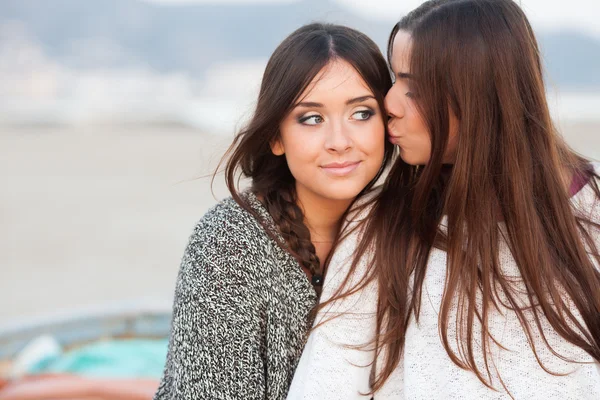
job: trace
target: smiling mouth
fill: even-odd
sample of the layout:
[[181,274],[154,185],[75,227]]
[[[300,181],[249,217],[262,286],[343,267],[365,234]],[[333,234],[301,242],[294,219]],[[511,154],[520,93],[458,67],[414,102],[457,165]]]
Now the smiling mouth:
[[344,176],[349,174],[352,172],[360,165],[361,161],[355,162],[333,163],[320,166],[322,170],[327,173],[336,176]]

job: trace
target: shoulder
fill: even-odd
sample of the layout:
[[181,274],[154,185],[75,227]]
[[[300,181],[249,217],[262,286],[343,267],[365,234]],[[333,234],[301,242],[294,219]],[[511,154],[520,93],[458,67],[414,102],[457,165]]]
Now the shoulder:
[[[189,242],[203,242],[210,241],[214,246],[227,248],[227,242],[242,243],[251,243],[265,245],[269,244],[270,238],[263,225],[256,216],[236,202],[233,198],[230,197],[223,200],[208,210],[195,226]],[[261,219],[265,218],[259,205],[253,203],[244,193],[241,200],[248,201],[248,207],[256,213]]]
[[380,186],[378,186],[361,195],[361,196],[354,201],[346,215],[343,229],[347,231],[354,230],[364,224],[364,223],[369,217],[382,191]]
[[347,263],[353,256],[363,235],[365,226],[369,219],[372,211],[381,193],[381,187],[376,187],[365,193],[353,203],[345,218],[340,240],[337,244],[330,264]]
[[208,210],[195,226],[188,242],[181,264],[181,273],[188,277],[201,276],[205,279],[221,279],[237,277],[243,281],[261,278],[256,274],[265,274],[269,271],[265,266],[274,264],[281,256],[281,250],[252,213],[242,207],[233,198],[227,198]]
[[[228,197],[210,208],[202,217],[195,226],[194,233],[210,232],[212,234],[225,234],[233,229],[233,231],[253,229],[256,228],[253,225],[258,222],[252,214],[235,201],[232,197]],[[248,227],[249,223],[253,228]]]
[[381,187],[375,187],[355,201],[348,212],[346,216],[344,225],[342,229],[340,247],[336,252],[340,251],[344,249],[352,254],[357,246],[359,241],[363,235],[365,226],[371,216],[371,214],[382,192]]

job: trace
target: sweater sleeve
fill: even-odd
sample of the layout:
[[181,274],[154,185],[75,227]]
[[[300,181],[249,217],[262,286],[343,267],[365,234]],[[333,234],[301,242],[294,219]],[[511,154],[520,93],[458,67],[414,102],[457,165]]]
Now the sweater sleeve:
[[264,398],[264,323],[261,317],[265,309],[255,270],[260,270],[260,257],[252,257],[247,240],[223,223],[219,229],[204,229],[200,224],[192,236],[183,256],[176,285],[169,347],[163,376],[154,400],[215,398],[224,399],[255,399]]

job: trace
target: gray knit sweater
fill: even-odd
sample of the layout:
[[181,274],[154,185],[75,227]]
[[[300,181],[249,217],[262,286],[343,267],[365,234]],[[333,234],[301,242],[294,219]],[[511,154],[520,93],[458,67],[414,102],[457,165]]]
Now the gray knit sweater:
[[[165,369],[155,400],[178,399],[285,399],[310,326],[309,314],[317,302],[316,293],[296,260],[273,240],[254,217],[230,198],[223,201],[207,212],[196,226],[183,256],[175,290],[171,335]],[[254,195],[248,193],[243,196],[270,228],[275,229],[272,218]]]

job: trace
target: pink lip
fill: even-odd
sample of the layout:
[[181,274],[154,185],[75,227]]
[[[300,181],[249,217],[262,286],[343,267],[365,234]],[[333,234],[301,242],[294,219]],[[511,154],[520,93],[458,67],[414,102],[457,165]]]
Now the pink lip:
[[343,176],[347,175],[356,169],[360,165],[361,161],[355,162],[333,163],[326,164],[321,166],[324,171],[330,174],[337,176]]
[[401,138],[401,136],[392,135],[388,135],[388,139],[391,143],[396,144],[397,140]]

